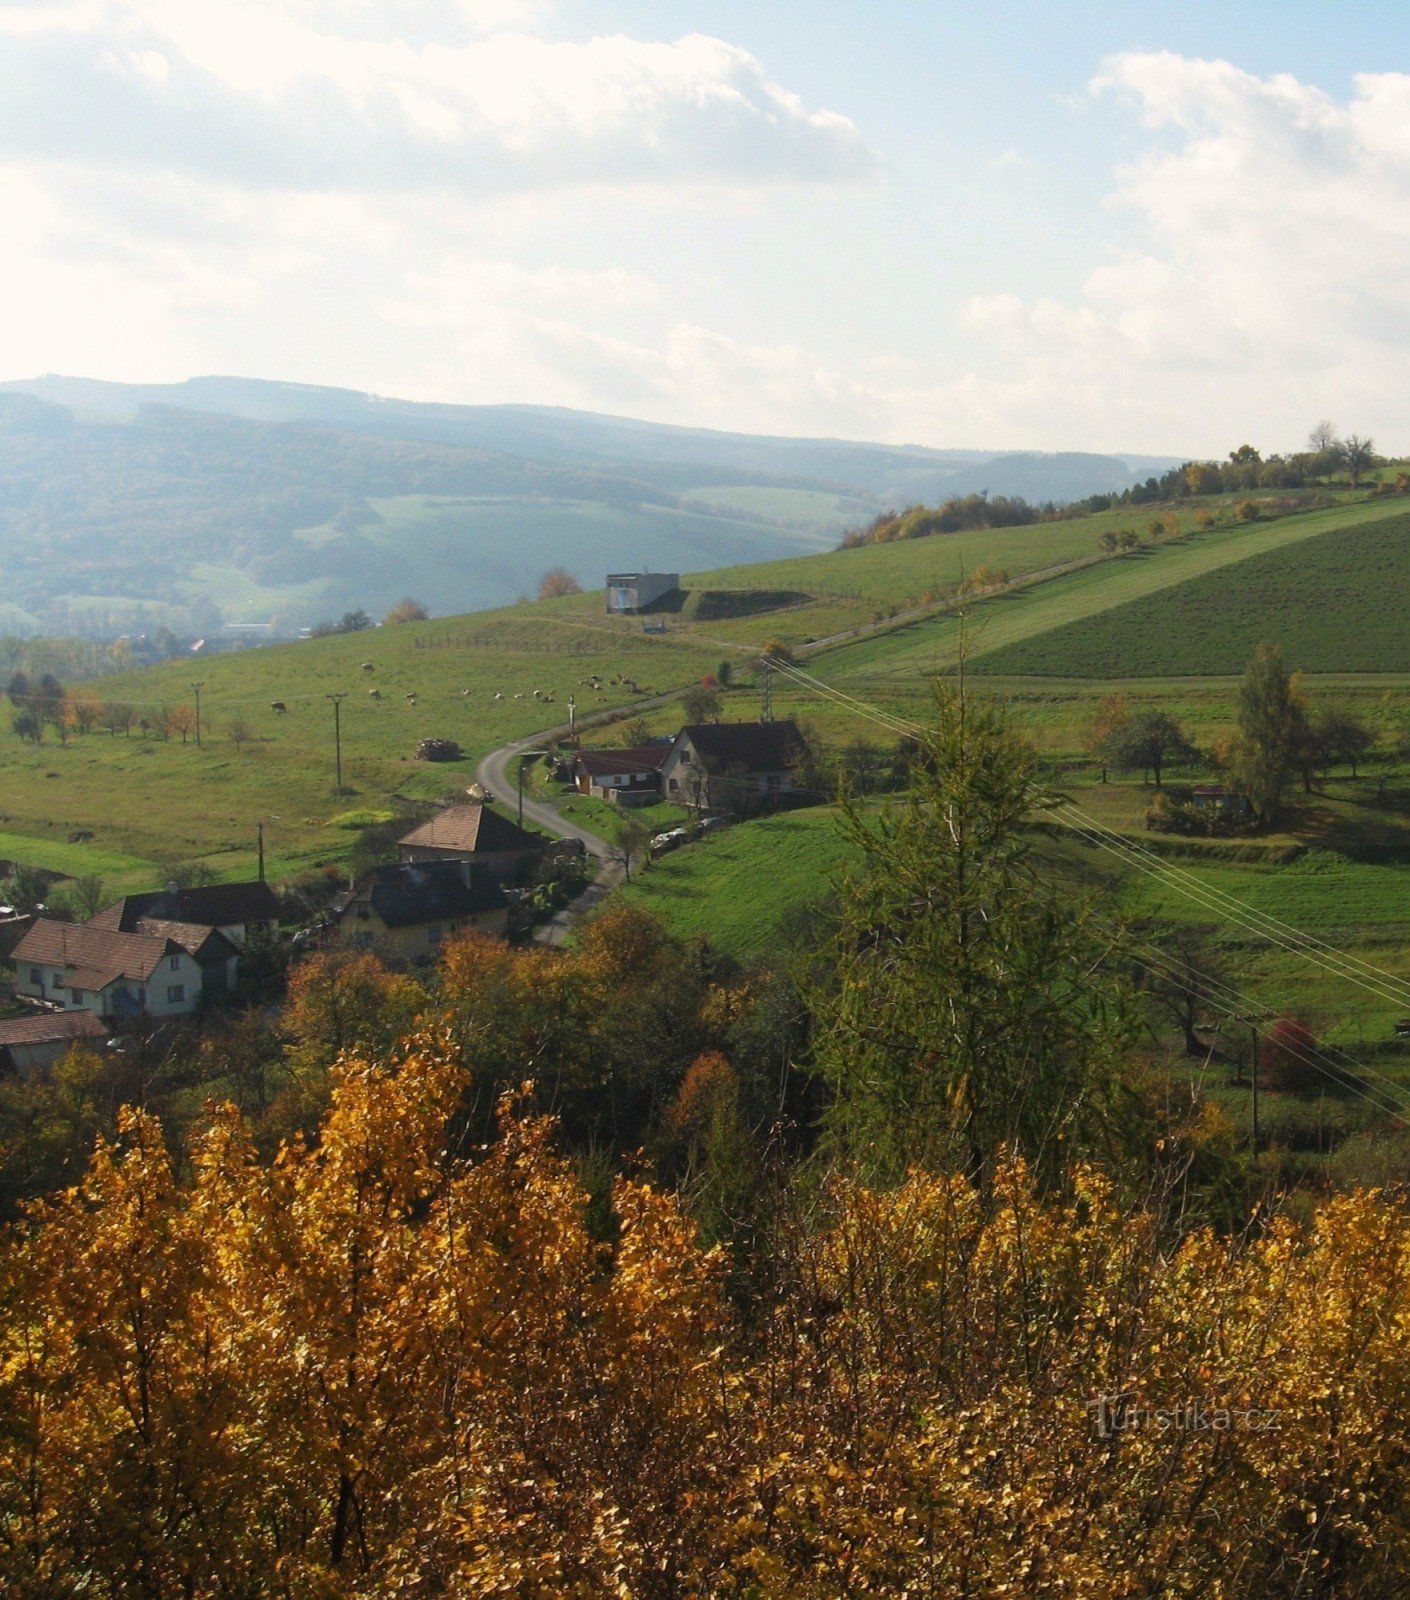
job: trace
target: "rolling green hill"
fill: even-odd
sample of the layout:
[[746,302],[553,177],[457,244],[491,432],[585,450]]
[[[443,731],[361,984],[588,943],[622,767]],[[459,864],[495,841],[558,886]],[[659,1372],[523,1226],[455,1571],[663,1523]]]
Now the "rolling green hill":
[[[611,678],[631,677],[646,690],[683,686],[732,657],[744,683],[727,698],[725,715],[746,718],[759,712],[746,661],[759,640],[777,635],[794,640],[865,626],[980,563],[1001,565],[1033,586],[973,604],[967,624],[972,667],[987,673],[1007,661],[1002,651],[1063,628],[1118,627],[1125,606],[1162,603],[1195,583],[1246,585],[1255,597],[1263,558],[1343,549],[1352,537],[1392,551],[1407,514],[1393,499],[1321,510],[1245,527],[1199,531],[1185,506],[1181,534],[1130,556],[1101,557],[1095,541],[1117,514],[1013,530],[945,536],[700,573],[686,578],[693,591],[749,589],[812,598],[783,610],[704,621],[667,615],[663,634],[645,634],[637,621],[606,617],[600,593],[164,666],[98,681],[93,693],[137,708],[131,738],[95,730],[61,744],[51,733],[39,748],[0,733],[0,830],[14,855],[25,837],[45,851],[75,850],[74,867],[134,878],[170,858],[199,859],[226,877],[246,872],[257,818],[277,815],[269,837],[276,870],[345,855],[354,835],[330,825],[337,814],[439,796],[468,782],[469,766],[427,766],[411,759],[420,738],[456,738],[469,758],[565,717],[570,693],[584,714],[630,703],[636,692]],[[908,716],[924,716],[929,673],[952,662],[958,630],[954,616],[942,610],[811,654],[808,669],[842,690]],[[1052,691],[1020,689],[1019,712],[1057,758],[1076,753],[1093,696],[1128,673],[1114,654],[1103,677]],[[776,684],[775,713],[800,716],[831,743],[893,737],[860,715],[785,682]],[[155,729],[162,706],[191,705],[195,677],[202,679],[203,744],[140,736],[141,716]],[[1182,692],[1184,710],[1201,734],[1228,716],[1229,685],[1207,680]],[[332,693],[343,693],[344,770],[353,798],[332,795]],[[1315,611],[1329,640],[1346,631],[1346,606]],[[653,718],[663,731],[679,723],[678,705]],[[583,682],[594,673],[608,680],[602,699]],[[92,830],[92,845],[68,845],[70,832]],[[1043,573],[1066,562],[1088,563],[1053,579]],[[1251,602],[1249,628],[1263,627]]]
[[936,498],[973,485],[1060,499],[1126,487],[1162,461],[1156,458],[1021,455],[725,434],[545,408],[423,405],[306,386],[209,377],[177,385],[133,386],[54,377],[0,385],[0,557],[5,625],[19,633],[71,633],[97,637],[167,628],[190,637],[213,634],[227,621],[272,623],[278,635],[357,608],[379,615],[409,591],[446,614],[506,603],[535,588],[544,570],[563,565],[591,587],[609,570],[635,566],[672,571],[773,558],[829,547],[847,525],[866,522],[886,506]]
[[1073,677],[1110,677],[1115,666],[1131,677],[1238,673],[1260,640],[1277,637],[1290,663],[1311,672],[1410,672],[1410,514],[1358,526],[1341,524],[1315,537],[1281,545],[1246,559],[986,652],[981,661],[986,672]]

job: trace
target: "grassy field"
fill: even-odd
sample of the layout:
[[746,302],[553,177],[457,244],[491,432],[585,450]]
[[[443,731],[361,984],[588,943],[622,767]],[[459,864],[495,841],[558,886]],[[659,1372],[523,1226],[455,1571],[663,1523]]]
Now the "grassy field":
[[684,937],[708,937],[713,944],[742,959],[768,956],[777,950],[781,934],[792,918],[802,917],[826,895],[831,876],[844,859],[845,849],[836,831],[836,815],[832,807],[817,807],[757,820],[705,837],[659,859],[618,892],[628,901],[662,916],[673,930]]
[[[992,658],[997,673],[1011,672],[1000,652],[1064,625],[1076,625],[1127,602],[1162,595],[1192,579],[1233,567],[1251,558],[1327,534],[1404,517],[1403,507],[1393,500],[1296,514],[1265,523],[1230,528],[1192,529],[1178,537],[1044,583],[976,603],[964,623],[968,659],[976,670],[987,671]],[[956,661],[961,629],[959,621],[949,613],[912,622],[899,632],[866,639],[830,655],[826,675],[872,685],[949,670]],[[1140,677],[1117,658],[1108,661],[1103,677]],[[1277,628],[1280,618],[1270,614],[1267,625]]]
[[985,672],[1107,677],[1116,661],[1132,677],[1237,673],[1262,639],[1277,637],[1290,664],[1314,672],[1410,672],[1410,632],[1404,625],[1410,610],[1410,515],[1403,514],[1289,543],[1035,635],[983,652]]
[[[64,870],[99,874],[133,888],[132,875],[159,882],[165,861],[199,861],[223,878],[241,877],[253,867],[256,822],[266,817],[272,876],[346,856],[356,835],[331,820],[350,810],[395,808],[400,799],[433,799],[463,790],[473,777],[474,758],[515,737],[528,736],[567,715],[570,694],[586,717],[636,697],[613,676],[633,676],[643,689],[665,689],[697,678],[718,659],[681,638],[647,636],[626,622],[568,622],[548,604],[184,662],[101,680],[94,691],[154,721],[161,707],[193,703],[192,681],[201,679],[202,745],[142,735],[135,725],[129,738],[95,730],[61,744],[52,734],[38,747],[0,735],[0,824],[14,845],[4,853],[47,866],[57,845],[68,851]],[[461,763],[427,764],[412,759],[419,739],[453,737],[468,754]],[[341,711],[344,796],[335,795],[332,692],[346,695]],[[67,846],[70,832],[91,829],[92,844]],[[608,680],[601,698],[582,681],[595,673]],[[555,698],[551,705],[532,699],[533,688]],[[250,737],[235,740],[243,722]]]

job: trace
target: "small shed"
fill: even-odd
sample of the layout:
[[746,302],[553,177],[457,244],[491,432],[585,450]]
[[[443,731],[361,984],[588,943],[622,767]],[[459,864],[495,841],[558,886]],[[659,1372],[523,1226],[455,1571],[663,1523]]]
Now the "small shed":
[[1239,824],[1252,818],[1252,806],[1247,796],[1220,785],[1200,785],[1193,788],[1191,795],[1191,804],[1198,810],[1208,815],[1213,815],[1226,822]]
[[98,1044],[106,1040],[109,1033],[107,1025],[90,1011],[43,1012],[28,1016],[0,1021],[0,1070],[6,1069],[27,1077],[38,1068],[64,1056],[78,1043]]
[[680,588],[680,573],[650,572],[627,573],[608,574],[606,580],[606,610],[611,615],[628,615],[641,613]]

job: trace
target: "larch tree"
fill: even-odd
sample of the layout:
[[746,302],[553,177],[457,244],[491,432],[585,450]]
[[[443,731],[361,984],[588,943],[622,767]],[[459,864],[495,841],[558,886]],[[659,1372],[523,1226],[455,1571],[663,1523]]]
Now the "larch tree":
[[1129,1024],[1128,994],[1113,961],[1120,939],[1092,904],[1050,880],[1035,849],[1034,825],[1055,802],[1037,780],[1034,754],[991,705],[976,705],[937,684],[933,724],[904,802],[873,816],[846,802],[844,831],[859,860],[838,882],[839,908],[830,951],[836,977],[819,983],[815,997],[818,1070],[832,1087],[831,1132],[839,1148],[876,1175],[893,1179],[915,1164],[959,1165],[982,1183],[1004,1146],[1016,1146],[1051,1173],[1071,1151],[1103,1133],[1119,1095],[1113,1068]]

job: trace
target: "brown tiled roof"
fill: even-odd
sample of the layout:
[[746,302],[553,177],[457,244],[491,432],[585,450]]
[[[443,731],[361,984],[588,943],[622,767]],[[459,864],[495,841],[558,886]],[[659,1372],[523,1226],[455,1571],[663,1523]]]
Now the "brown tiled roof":
[[135,932],[140,919],[155,918],[208,927],[278,921],[278,903],[267,883],[254,880],[246,882],[154,891],[128,896],[103,909],[90,920],[89,925],[124,932]]
[[165,938],[113,931],[88,924],[70,924],[40,918],[16,946],[11,958],[15,964],[34,962],[67,968],[74,987],[100,989],[120,977],[144,983],[156,969],[164,955],[179,948]]
[[790,720],[772,722],[699,724],[683,726],[676,740],[688,738],[706,771],[713,774],[735,771],[762,773],[787,771],[806,754],[807,746],[795,723]]
[[466,855],[532,849],[545,843],[541,836],[523,829],[482,804],[460,804],[448,807],[401,838],[398,843],[403,846],[455,851]]
[[106,1037],[110,1030],[96,1015],[88,1011],[72,1011],[60,1013],[46,1013],[0,1021],[0,1049],[13,1046],[59,1042],[73,1039]]
[[619,774],[659,773],[671,751],[671,745],[650,745],[642,747],[632,747],[616,750],[585,750],[578,753],[574,761],[591,777]]
[[237,946],[217,929],[203,924],[193,924],[156,918],[144,917],[137,922],[134,932],[150,937],[168,939],[179,945],[197,959],[207,960],[226,959],[239,954]]

